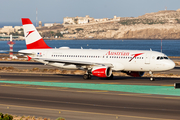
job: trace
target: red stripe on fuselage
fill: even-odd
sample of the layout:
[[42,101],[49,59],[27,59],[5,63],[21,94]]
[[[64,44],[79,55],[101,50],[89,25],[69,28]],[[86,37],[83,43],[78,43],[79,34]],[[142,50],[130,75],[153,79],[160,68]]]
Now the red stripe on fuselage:
[[27,46],[27,49],[46,49],[50,48],[44,41],[42,38],[30,44],[25,45]]
[[28,18],[21,18],[22,22],[23,25],[30,24],[32,24],[31,20]]

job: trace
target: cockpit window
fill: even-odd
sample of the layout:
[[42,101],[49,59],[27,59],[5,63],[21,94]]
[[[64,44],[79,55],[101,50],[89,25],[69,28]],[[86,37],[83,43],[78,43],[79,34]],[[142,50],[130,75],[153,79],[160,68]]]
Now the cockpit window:
[[168,59],[168,57],[164,57],[164,59]]
[[170,59],[166,56],[159,56],[158,55],[157,60],[160,60],[167,59],[165,60]]

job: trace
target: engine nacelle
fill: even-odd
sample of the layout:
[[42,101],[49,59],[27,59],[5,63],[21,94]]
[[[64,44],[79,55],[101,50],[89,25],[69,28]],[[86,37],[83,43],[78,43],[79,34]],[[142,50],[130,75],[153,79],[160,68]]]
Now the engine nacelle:
[[127,72],[127,76],[128,75],[135,77],[142,77],[144,74],[144,72],[136,72],[130,71],[132,72]]
[[110,77],[112,73],[112,69],[109,67],[105,66],[101,66],[99,67],[95,67],[92,69],[92,73],[94,76],[101,77]]

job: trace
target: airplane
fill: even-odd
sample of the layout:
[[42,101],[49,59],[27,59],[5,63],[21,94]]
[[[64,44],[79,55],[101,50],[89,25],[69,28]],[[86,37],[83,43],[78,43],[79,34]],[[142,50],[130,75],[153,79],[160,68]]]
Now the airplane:
[[50,47],[46,44],[29,18],[21,18],[24,31],[25,40],[27,49],[18,51],[19,54],[25,56],[30,60],[32,59],[36,61],[40,62],[46,65],[56,66],[57,67],[65,69],[78,69],[85,70],[86,72],[83,76],[84,79],[91,79],[91,75],[102,78],[113,79],[113,71],[126,73],[128,75],[135,77],[141,77],[143,76],[145,72],[149,72],[150,76],[151,74],[150,80],[154,81],[153,72],[158,71],[164,71],[172,69],[175,67],[175,63],[171,60],[164,54],[160,52],[149,50],[116,50],[110,49],[112,50],[104,49],[71,49],[68,47],[52,48]]

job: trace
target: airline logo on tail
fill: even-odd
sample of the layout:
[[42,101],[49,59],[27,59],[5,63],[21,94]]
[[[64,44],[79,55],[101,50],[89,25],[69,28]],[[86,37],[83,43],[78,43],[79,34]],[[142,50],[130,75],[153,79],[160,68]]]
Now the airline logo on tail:
[[35,26],[34,26],[29,18],[22,18],[22,21],[24,32],[26,44],[27,49],[46,49],[50,48],[44,41],[42,37],[41,37],[39,33],[36,29]]
[[27,32],[26,38],[27,37],[31,34],[31,33],[35,31],[36,30],[34,30]]

